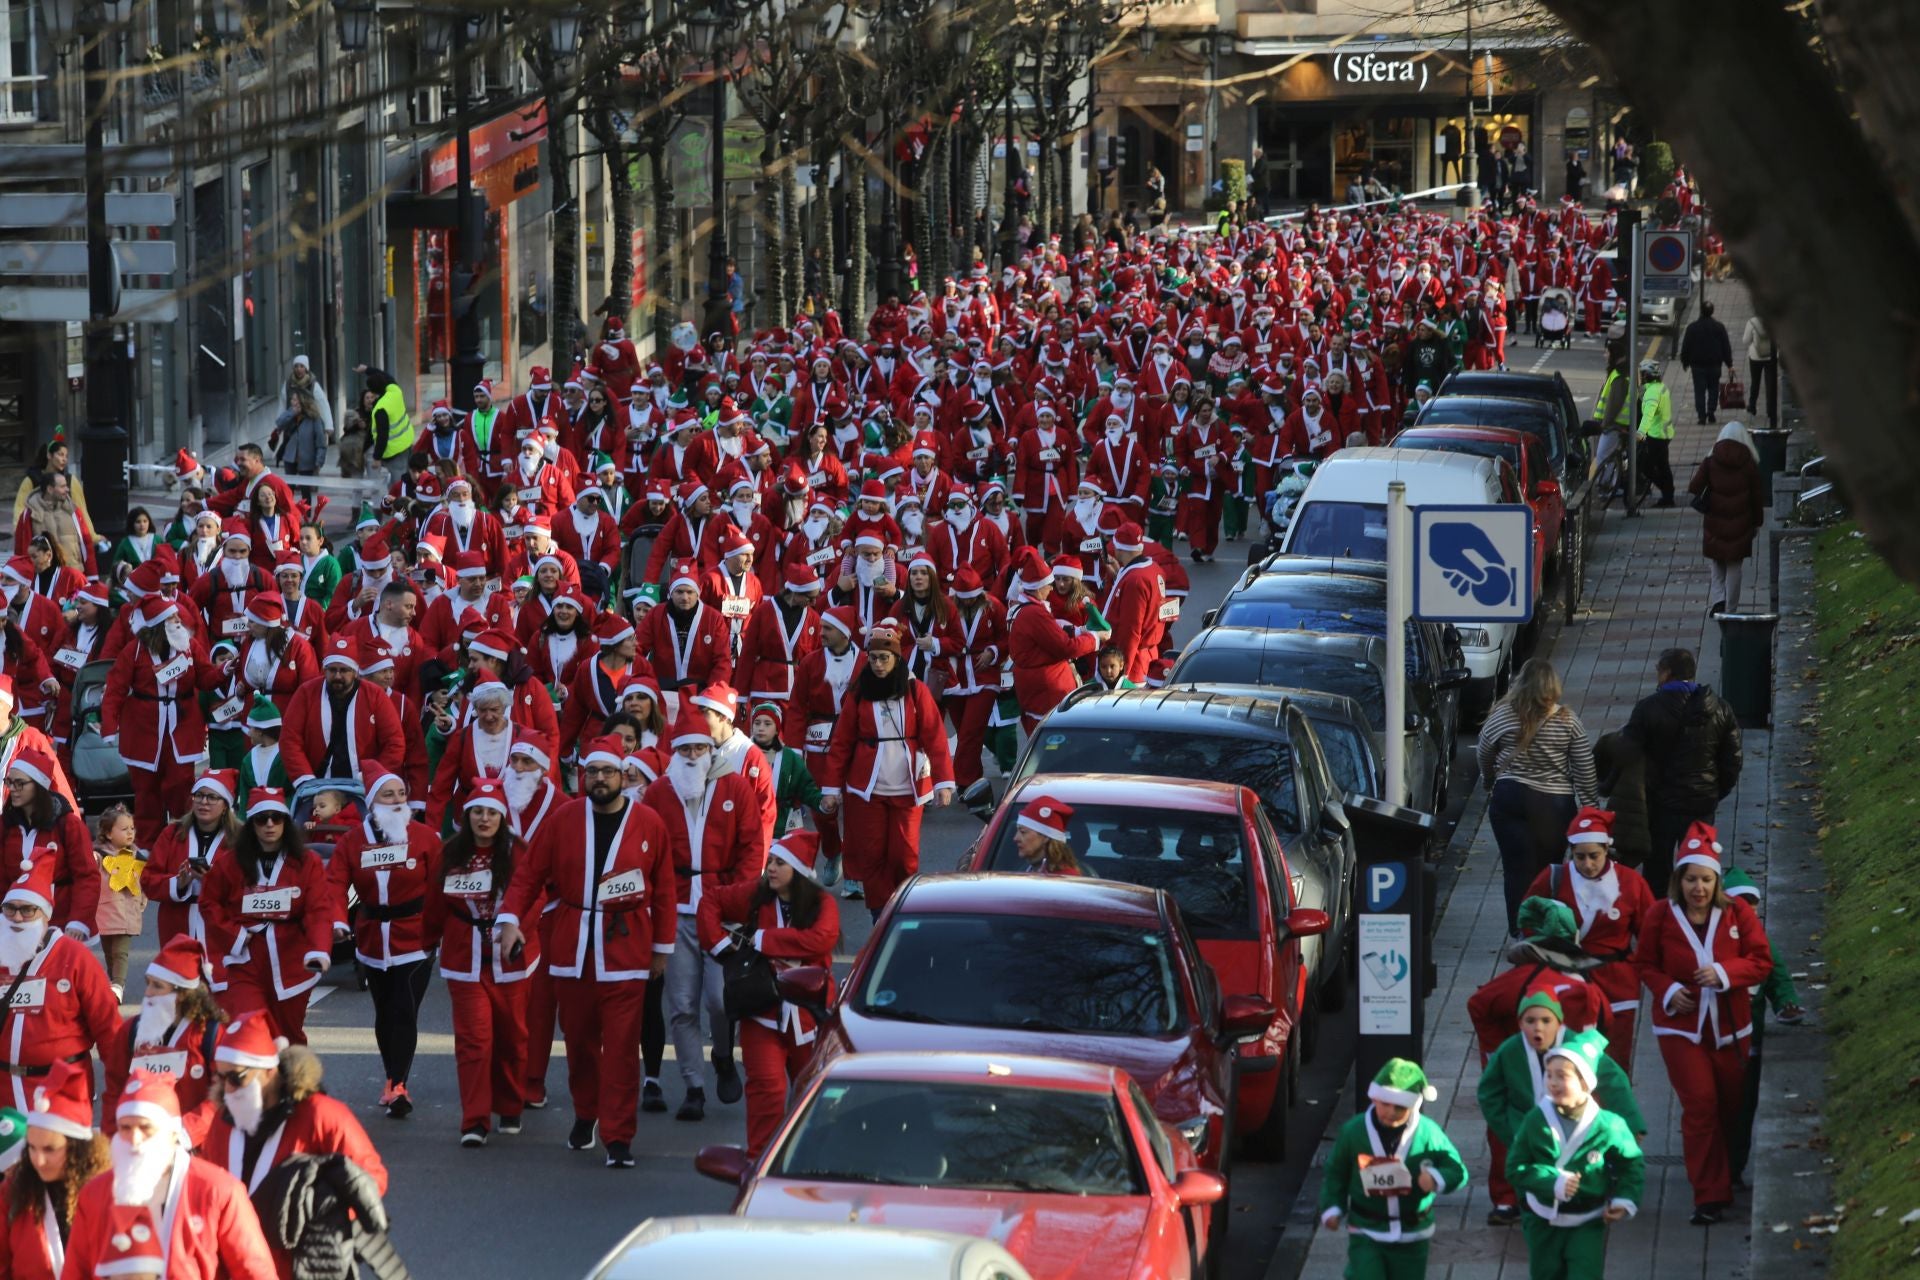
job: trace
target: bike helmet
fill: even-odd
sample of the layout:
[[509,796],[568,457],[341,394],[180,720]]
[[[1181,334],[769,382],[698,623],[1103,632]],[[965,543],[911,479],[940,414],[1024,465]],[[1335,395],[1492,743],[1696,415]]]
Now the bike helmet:
[[1660,379],[1662,367],[1658,361],[1651,359],[1641,361],[1639,373],[1643,379]]

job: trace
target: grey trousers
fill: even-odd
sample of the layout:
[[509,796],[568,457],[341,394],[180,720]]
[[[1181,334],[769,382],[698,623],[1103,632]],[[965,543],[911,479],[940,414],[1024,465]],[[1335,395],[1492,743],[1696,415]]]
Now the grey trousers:
[[718,961],[699,947],[696,916],[689,914],[678,915],[675,951],[666,979],[665,1010],[680,1072],[688,1088],[704,1088],[706,1044],[701,1027],[701,1006],[704,1002],[709,1023],[731,1056],[731,1030],[725,1017],[723,975]]

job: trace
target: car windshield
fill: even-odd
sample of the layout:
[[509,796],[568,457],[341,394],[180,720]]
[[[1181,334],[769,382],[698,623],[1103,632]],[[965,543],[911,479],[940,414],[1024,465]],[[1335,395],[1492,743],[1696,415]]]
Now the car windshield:
[[1359,731],[1348,721],[1310,717],[1329,766],[1329,770],[1338,785],[1349,795],[1372,796],[1376,790],[1367,762],[1366,749]]
[[[1300,830],[1291,747],[1284,740],[1235,736],[1204,737],[1200,732],[1050,725],[1037,735],[1021,762],[1018,780],[1036,774],[1103,772],[1234,783],[1248,787],[1258,795],[1280,829],[1290,834]],[[1259,681],[1228,680],[1223,683],[1263,683]]]
[[1386,556],[1386,503],[1370,503],[1316,500],[1305,503],[1295,517],[1286,549],[1291,553],[1313,556],[1340,557],[1367,560],[1384,560]]
[[[1165,890],[1178,902],[1183,918],[1196,938],[1250,939],[1258,936],[1252,906],[1256,893],[1244,845],[1242,824],[1237,814],[1201,813],[1139,806],[1074,803],[1066,841],[1090,875]],[[1004,822],[984,866],[985,870],[1016,872],[1026,868],[1014,845],[1016,823]]]
[[854,1010],[872,1018],[1083,1034],[1170,1037],[1187,1022],[1166,941],[1159,932],[1082,919],[998,914],[927,913],[896,915],[880,944]]
[[1396,447],[1472,455],[1506,460],[1517,469],[1521,464],[1518,445],[1513,442],[1467,437],[1422,437],[1413,435],[1400,437],[1394,441]]
[[1147,1194],[1144,1176],[1123,1116],[1112,1093],[948,1082],[837,1079],[821,1086],[769,1168],[769,1176],[797,1180],[1089,1196],[1137,1196]]
[[1191,651],[1182,658],[1170,678],[1177,683],[1251,685],[1296,688],[1344,695],[1361,704],[1375,732],[1384,725],[1384,696],[1378,671],[1369,663],[1311,651],[1290,651],[1272,648],[1256,649],[1222,646]]

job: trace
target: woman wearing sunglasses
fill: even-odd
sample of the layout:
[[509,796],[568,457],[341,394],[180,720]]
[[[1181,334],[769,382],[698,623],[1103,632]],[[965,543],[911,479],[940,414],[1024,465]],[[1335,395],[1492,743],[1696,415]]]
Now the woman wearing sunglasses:
[[330,965],[332,924],[345,916],[334,903],[323,861],[306,848],[282,789],[261,787],[250,793],[245,822],[229,857],[215,860],[202,882],[201,904],[211,950],[224,954],[228,984],[222,1003],[231,1017],[255,1010],[266,1010],[279,1033],[294,1043],[305,1044],[304,1020],[310,992]]

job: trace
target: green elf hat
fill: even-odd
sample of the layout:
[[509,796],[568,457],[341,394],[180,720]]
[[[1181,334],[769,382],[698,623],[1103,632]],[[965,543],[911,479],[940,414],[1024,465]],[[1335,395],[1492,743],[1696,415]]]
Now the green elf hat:
[[265,695],[256,693],[251,707],[247,715],[248,728],[263,730],[282,727],[282,717],[275,704]]
[[1549,1060],[1558,1057],[1564,1058],[1573,1064],[1590,1091],[1596,1086],[1598,1077],[1598,1063],[1605,1050],[1606,1041],[1597,1031],[1587,1030],[1567,1034],[1559,1043],[1548,1050],[1545,1057]]
[[770,701],[765,701],[752,708],[748,723],[764,714],[770,717],[778,724],[783,721],[783,711],[777,703]]
[[1573,946],[1578,940],[1577,924],[1572,909],[1564,903],[1546,897],[1530,897],[1523,901],[1518,911],[1516,923],[1522,936],[1531,939],[1543,939]]
[[1528,989],[1516,1008],[1516,1016],[1522,1016],[1531,1008],[1543,1008],[1549,1011],[1560,1021],[1565,1022],[1565,1014],[1561,1003],[1553,987],[1545,984],[1539,984]]
[[1422,1104],[1437,1100],[1437,1092],[1429,1083],[1421,1067],[1412,1061],[1401,1058],[1391,1058],[1383,1065],[1368,1088],[1368,1096],[1371,1100],[1398,1106],[1418,1109]]
[[362,502],[356,517],[355,531],[381,527],[382,521],[371,503]]
[[618,470],[618,465],[612,457],[601,451],[595,451],[590,455],[589,470],[594,474],[598,474],[602,469],[612,468]]
[[681,410],[690,407],[690,401],[686,390],[684,386],[672,392],[668,399],[667,406],[670,410]]
[[659,585],[655,583],[647,583],[639,587],[634,593],[637,598],[646,601],[650,604],[659,604],[661,597]]
[[1728,897],[1743,897],[1751,904],[1758,903],[1761,895],[1759,889],[1750,876],[1738,867],[1728,866],[1723,875],[1721,885],[1723,891]]
[[4,1173],[18,1163],[23,1154],[27,1125],[26,1115],[14,1108],[0,1108],[0,1173]]

